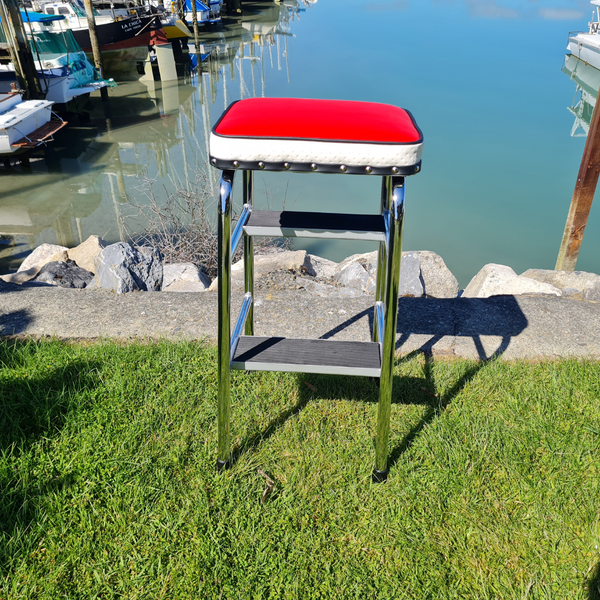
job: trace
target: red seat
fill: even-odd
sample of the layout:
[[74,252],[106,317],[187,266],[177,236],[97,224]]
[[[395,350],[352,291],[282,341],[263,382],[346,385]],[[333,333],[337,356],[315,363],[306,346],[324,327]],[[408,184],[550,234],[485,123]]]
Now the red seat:
[[235,102],[228,107],[212,130],[210,142],[210,158],[213,165],[222,169],[315,171],[387,175],[409,175],[420,171],[422,144],[422,135],[411,114],[406,110],[390,105],[369,102],[283,98],[254,98]]

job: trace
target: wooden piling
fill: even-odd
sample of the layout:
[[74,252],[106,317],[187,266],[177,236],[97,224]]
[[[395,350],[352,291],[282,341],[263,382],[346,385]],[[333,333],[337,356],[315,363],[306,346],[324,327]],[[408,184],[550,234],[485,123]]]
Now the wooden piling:
[[43,98],[43,94],[41,89],[33,56],[29,47],[17,0],[0,0],[0,16],[9,45],[11,56],[19,85],[26,92],[26,96],[33,99]]
[[574,271],[598,180],[600,173],[600,98],[595,105],[575,187],[555,268],[557,270]]
[[200,61],[198,58],[200,56],[199,49],[199,31],[198,24],[197,11],[196,0],[190,0],[192,9],[192,20],[194,37],[197,59],[197,68],[200,68]]
[[[94,9],[92,4],[92,0],[84,0],[84,5],[87,17],[90,42],[96,70],[98,71],[101,77],[104,77],[104,72],[101,52],[98,40],[94,15]],[[101,96],[103,100],[108,100],[108,91],[106,87],[101,88]]]

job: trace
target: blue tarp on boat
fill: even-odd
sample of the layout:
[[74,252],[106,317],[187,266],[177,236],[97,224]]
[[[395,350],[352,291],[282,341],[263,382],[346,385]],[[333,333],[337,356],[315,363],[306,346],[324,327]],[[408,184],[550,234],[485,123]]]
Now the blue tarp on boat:
[[21,10],[20,12],[23,22],[49,22],[57,20],[61,20],[65,19],[65,15],[50,15],[42,13]]
[[[209,11],[209,7],[205,4],[202,2],[198,0],[196,0],[196,8],[198,12],[203,11]],[[185,3],[185,12],[190,12],[192,11],[192,7],[191,0],[186,0]]]

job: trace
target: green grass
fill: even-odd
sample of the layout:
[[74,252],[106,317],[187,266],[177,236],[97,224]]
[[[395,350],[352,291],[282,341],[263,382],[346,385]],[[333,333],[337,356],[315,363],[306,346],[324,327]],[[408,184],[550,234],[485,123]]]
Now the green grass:
[[[229,472],[216,474],[216,350],[199,344],[65,344],[55,341],[0,342],[0,352],[0,598],[416,598],[495,598],[600,599],[600,363],[573,360],[535,363],[444,361],[417,354],[398,361],[395,374],[389,482],[371,484],[378,388],[367,379],[264,373],[233,374],[232,435],[236,463]],[[260,468],[276,482],[271,493],[261,502],[266,483]]]

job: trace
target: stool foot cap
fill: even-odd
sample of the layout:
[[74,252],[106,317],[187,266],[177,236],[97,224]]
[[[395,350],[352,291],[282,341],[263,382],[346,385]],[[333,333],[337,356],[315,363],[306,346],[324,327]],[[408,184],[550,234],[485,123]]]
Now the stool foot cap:
[[221,472],[227,470],[231,467],[231,461],[229,460],[225,461],[219,460],[217,460],[217,472]]
[[389,469],[383,470],[385,471],[380,471],[376,469],[373,470],[372,479],[373,483],[383,483],[387,481],[387,478],[389,473]]

